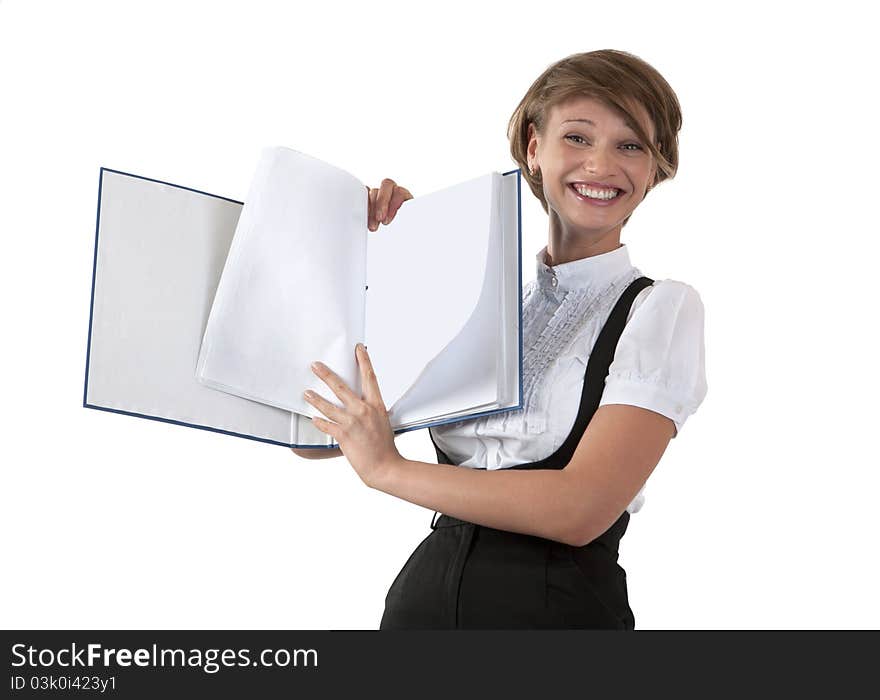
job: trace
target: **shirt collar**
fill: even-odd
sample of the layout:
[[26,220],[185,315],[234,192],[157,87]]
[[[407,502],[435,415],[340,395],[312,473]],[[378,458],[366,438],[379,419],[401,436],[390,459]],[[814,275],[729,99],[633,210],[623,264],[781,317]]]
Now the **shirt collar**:
[[536,278],[540,288],[553,292],[592,287],[604,287],[620,276],[632,269],[627,247],[624,243],[616,249],[609,252],[572,261],[550,267],[546,263],[547,245],[536,254]]

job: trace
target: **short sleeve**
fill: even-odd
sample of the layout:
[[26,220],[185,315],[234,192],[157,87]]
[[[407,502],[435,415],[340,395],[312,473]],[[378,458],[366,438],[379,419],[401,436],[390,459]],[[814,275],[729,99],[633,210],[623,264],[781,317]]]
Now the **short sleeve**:
[[695,412],[706,396],[707,386],[705,369],[704,308],[698,292],[691,286],[675,280],[663,280],[655,283],[639,306],[633,309],[618,343],[599,405],[614,404],[634,405],[657,412],[671,419],[675,424],[676,438],[687,418]]

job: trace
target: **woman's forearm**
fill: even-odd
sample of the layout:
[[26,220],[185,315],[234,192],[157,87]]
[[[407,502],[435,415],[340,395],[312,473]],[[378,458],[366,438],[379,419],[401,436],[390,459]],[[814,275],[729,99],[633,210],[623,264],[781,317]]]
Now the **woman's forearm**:
[[573,532],[576,521],[575,514],[584,510],[584,495],[576,492],[570,473],[560,469],[538,470],[476,470],[459,466],[412,461],[401,457],[382,471],[382,475],[372,487],[410,502],[467,521],[492,528],[528,534],[571,544],[579,542],[579,533]]

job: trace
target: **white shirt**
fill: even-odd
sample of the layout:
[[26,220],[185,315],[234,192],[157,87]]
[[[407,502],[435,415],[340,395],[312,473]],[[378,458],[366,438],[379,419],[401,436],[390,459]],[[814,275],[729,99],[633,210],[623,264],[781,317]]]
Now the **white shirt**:
[[[579,408],[586,366],[593,346],[615,303],[630,283],[644,274],[631,265],[626,244],[622,244],[616,250],[550,267],[546,263],[546,246],[536,254],[537,278],[524,286],[522,304],[523,366],[523,408],[430,428],[438,446],[456,465],[494,469],[541,460],[555,452],[572,430]],[[703,304],[696,290],[681,281],[659,279],[636,295],[606,380],[600,404],[627,404],[649,409],[672,419],[678,436],[688,416],[695,412],[706,395]],[[631,513],[639,511],[644,501],[644,485],[626,510]]]

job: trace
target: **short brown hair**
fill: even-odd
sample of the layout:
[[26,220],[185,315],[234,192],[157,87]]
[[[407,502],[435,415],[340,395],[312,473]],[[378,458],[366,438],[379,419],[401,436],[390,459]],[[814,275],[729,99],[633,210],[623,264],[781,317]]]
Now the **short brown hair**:
[[[620,50],[605,49],[583,53],[573,54],[549,66],[533,83],[512,114],[507,128],[511,154],[533,193],[540,201],[545,213],[549,213],[543,190],[540,171],[534,175],[529,173],[527,152],[529,123],[534,123],[536,131],[542,135],[551,108],[573,97],[591,97],[601,101],[610,108],[621,113],[627,124],[648,147],[657,165],[657,172],[648,189],[667,179],[673,178],[678,168],[678,136],[682,123],[681,109],[676,94],[658,71],[635,55]],[[655,142],[651,142],[629,105],[634,101],[643,105],[653,122],[655,129]]]

